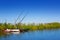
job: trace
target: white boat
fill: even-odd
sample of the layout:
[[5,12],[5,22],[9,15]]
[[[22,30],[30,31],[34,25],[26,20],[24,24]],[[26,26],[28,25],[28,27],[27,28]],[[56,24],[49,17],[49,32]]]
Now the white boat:
[[20,30],[18,29],[6,29],[5,32],[20,32]]
[[[9,29],[3,30],[6,32],[23,32],[23,30],[19,29],[15,28],[17,29]],[[26,16],[27,14],[21,19],[20,24]],[[15,24],[16,24],[16,23],[18,19],[21,15],[19,15],[15,22]],[[16,25],[15,25],[15,26],[16,26]]]

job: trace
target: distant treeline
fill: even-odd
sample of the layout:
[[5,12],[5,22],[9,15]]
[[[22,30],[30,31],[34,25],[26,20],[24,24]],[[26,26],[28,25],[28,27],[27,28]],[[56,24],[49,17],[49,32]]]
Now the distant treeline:
[[60,23],[56,22],[52,22],[54,23],[46,23],[42,24],[44,23],[36,24],[35,23],[29,24],[25,24],[19,23],[15,24],[7,23],[0,23],[0,31],[7,29],[17,29],[15,28],[22,29],[31,31],[36,30],[43,30],[48,29],[46,30],[55,29],[59,29],[60,27]]

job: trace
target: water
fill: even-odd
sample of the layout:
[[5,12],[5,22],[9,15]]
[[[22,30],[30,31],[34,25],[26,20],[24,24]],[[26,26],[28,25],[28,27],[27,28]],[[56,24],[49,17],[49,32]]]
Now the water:
[[15,33],[7,34],[9,35],[0,36],[0,40],[60,40],[60,30],[46,30],[42,31],[34,31],[30,32],[18,33],[17,34]]

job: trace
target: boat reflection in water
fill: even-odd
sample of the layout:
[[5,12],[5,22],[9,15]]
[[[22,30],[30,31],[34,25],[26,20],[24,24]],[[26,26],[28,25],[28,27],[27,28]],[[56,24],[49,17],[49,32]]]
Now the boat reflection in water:
[[11,34],[20,34],[20,32],[11,32]]

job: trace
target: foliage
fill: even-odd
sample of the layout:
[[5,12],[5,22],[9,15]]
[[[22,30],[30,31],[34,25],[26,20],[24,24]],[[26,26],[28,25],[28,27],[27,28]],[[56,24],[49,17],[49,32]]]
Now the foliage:
[[59,29],[60,27],[60,23],[56,22],[52,22],[54,23],[49,23],[41,24],[43,23],[39,24],[34,24],[36,23],[29,24],[25,24],[19,23],[15,24],[7,23],[0,23],[0,32],[1,30],[10,29],[17,29],[15,28],[26,30],[32,31],[35,30],[42,30],[49,29],[47,30],[54,29]]

